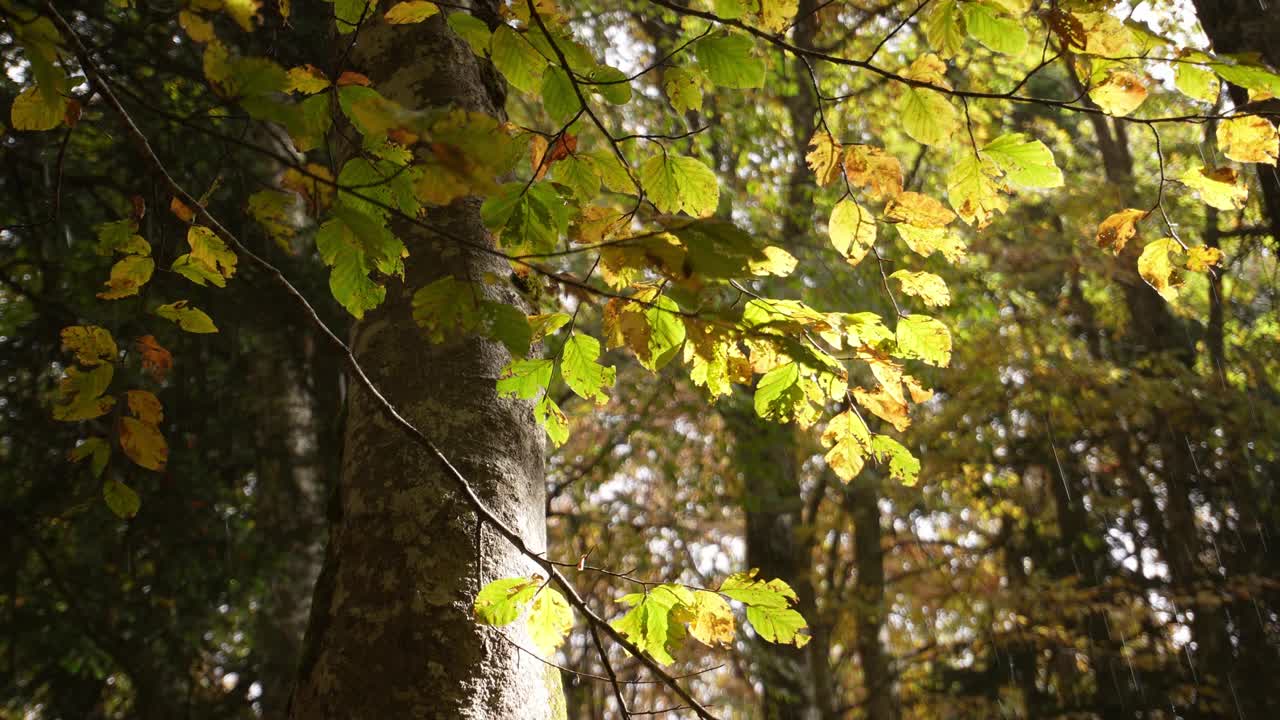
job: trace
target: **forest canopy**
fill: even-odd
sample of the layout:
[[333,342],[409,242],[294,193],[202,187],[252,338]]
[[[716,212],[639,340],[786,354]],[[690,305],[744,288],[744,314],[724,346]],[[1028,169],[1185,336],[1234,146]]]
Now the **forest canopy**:
[[171,0],[0,0],[0,494],[7,549],[0,557],[0,718],[762,718],[1263,718],[1280,709],[1266,677],[1280,657],[1279,537],[1280,316],[1276,309],[1280,213],[1280,9],[1242,0],[1153,3],[1098,0]]

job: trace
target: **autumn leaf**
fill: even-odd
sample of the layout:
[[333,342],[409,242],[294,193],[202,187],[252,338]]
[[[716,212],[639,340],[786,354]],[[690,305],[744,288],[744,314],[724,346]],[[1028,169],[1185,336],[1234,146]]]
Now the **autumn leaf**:
[[824,130],[818,130],[809,142],[810,151],[806,155],[806,162],[815,175],[815,182],[821,187],[831,184],[840,174],[841,166],[841,146],[832,135]]
[[84,441],[68,452],[68,459],[75,464],[90,458],[90,469],[94,477],[98,478],[102,476],[110,457],[111,451],[111,445],[106,439],[99,437],[93,437]]
[[897,197],[903,190],[903,170],[897,158],[886,153],[883,149],[866,145],[851,145],[845,148],[843,163],[845,175],[849,182],[860,188],[867,188],[872,199],[891,199]]
[[1186,249],[1188,257],[1185,266],[1191,272],[1206,272],[1211,268],[1220,265],[1223,255],[1219,248],[1206,246],[1193,246]]
[[1211,168],[1201,167],[1190,169],[1178,177],[1178,181],[1195,190],[1206,204],[1217,209],[1228,211],[1241,209],[1245,206],[1248,195],[1247,187],[1240,178],[1236,170],[1229,167]]
[[1148,92],[1146,85],[1141,78],[1132,72],[1120,70],[1110,73],[1104,81],[1092,87],[1089,91],[1089,97],[1103,110],[1109,114],[1117,116],[1127,116],[1139,107],[1146,99]]
[[216,333],[218,330],[209,316],[185,300],[175,302],[157,307],[153,312],[159,316],[177,323],[182,330],[194,333]]
[[926,305],[933,307],[949,305],[951,300],[950,292],[942,278],[934,274],[926,272],[915,272],[904,270],[900,270],[893,273],[888,277],[898,280],[904,293],[908,295],[920,298]]
[[943,228],[955,220],[956,214],[933,198],[916,192],[906,191],[901,193],[888,202],[885,207],[885,219],[892,223],[905,223],[920,229]]
[[439,13],[439,7],[433,3],[425,0],[410,0],[393,5],[385,14],[384,19],[390,24],[395,25],[419,23]]
[[76,367],[67,367],[59,385],[57,400],[53,408],[53,419],[64,421],[76,421],[93,419],[104,415],[114,407],[116,401],[114,397],[103,394],[108,387],[114,375],[114,365],[103,363],[86,370]]
[[139,338],[136,342],[136,348],[140,354],[142,367],[157,383],[163,383],[173,365],[173,359],[171,353],[159,344],[155,337],[151,335],[146,335]]
[[116,262],[111,269],[109,279],[104,283],[105,289],[95,295],[101,299],[114,300],[138,295],[141,288],[151,279],[155,266],[154,261],[149,257],[138,255],[129,255]]
[[1280,152],[1280,133],[1268,119],[1254,115],[1246,115],[1222,120],[1217,128],[1216,135],[1219,147],[1225,156],[1239,162],[1269,164],[1275,166]]
[[179,256],[171,268],[199,285],[213,284],[218,287],[225,287],[226,281],[234,275],[238,258],[210,228],[194,225],[189,228],[187,236],[190,252]]
[[828,465],[836,475],[846,482],[852,481],[861,471],[870,452],[871,434],[862,418],[850,409],[832,418],[821,437],[822,444],[829,449],[824,457]]
[[121,417],[119,424],[119,438],[121,447],[127,457],[140,466],[151,470],[160,471],[166,467],[168,456],[168,446],[158,426],[163,417],[161,405],[155,395],[146,391],[132,390],[127,393],[129,409],[133,417]]
[[1137,232],[1136,224],[1150,213],[1146,210],[1127,208],[1109,216],[1100,223],[1096,235],[1097,244],[1100,248],[1111,249],[1116,256],[1121,252],[1127,243]]
[[118,355],[118,347],[110,332],[106,329],[99,326],[69,326],[61,329],[62,351],[74,353],[78,362],[88,368],[105,363],[114,363]]
[[876,241],[876,224],[874,218],[866,210],[851,199],[843,199],[836,204],[832,211],[828,225],[828,231],[833,247],[852,265],[857,265],[868,253]]
[[1167,301],[1172,302],[1177,299],[1181,279],[1176,272],[1177,262],[1173,259],[1182,255],[1184,251],[1180,243],[1172,238],[1163,238],[1150,242],[1145,246],[1137,264],[1140,276]]
[[727,602],[718,593],[698,590],[693,592],[693,601],[688,607],[688,613],[692,616],[688,623],[689,634],[707,646],[728,645],[734,641],[735,624],[732,610]]

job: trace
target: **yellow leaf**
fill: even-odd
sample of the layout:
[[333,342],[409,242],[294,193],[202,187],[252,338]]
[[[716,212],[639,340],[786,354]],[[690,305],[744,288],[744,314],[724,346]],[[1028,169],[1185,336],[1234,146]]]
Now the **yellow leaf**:
[[163,409],[159,400],[153,393],[143,390],[131,390],[126,393],[127,404],[131,412],[142,422],[154,425],[158,425],[163,419]]
[[828,227],[831,241],[836,250],[852,265],[857,265],[871,249],[876,239],[876,227],[874,218],[862,207],[850,199],[838,201],[831,214]]
[[949,262],[956,263],[963,261],[966,257],[967,249],[962,240],[954,234],[943,228],[935,228],[923,229],[907,224],[894,225],[899,235],[911,250],[927,258],[935,252],[941,252]]
[[900,194],[889,202],[885,208],[885,217],[889,222],[904,223],[923,229],[942,228],[954,221],[957,215],[933,198],[919,193],[907,191]]
[[817,183],[820,187],[828,185],[839,176],[841,167],[841,146],[830,133],[820,129],[809,142],[809,146],[813,148],[806,156],[806,161],[809,167],[814,171]]
[[98,298],[111,300],[138,295],[141,287],[149,281],[154,271],[155,263],[150,257],[138,255],[129,255],[119,261],[112,267],[109,279],[104,284],[106,289],[96,294]]
[[905,77],[949,90],[951,87],[945,78],[946,64],[936,54],[928,53],[915,59],[905,73]]
[[895,399],[882,387],[878,388],[875,392],[869,392],[860,387],[853,390],[853,394],[858,403],[881,419],[891,424],[899,431],[904,431],[911,425],[907,405]]
[[61,329],[62,351],[75,353],[78,362],[87,367],[114,362],[118,354],[118,348],[110,332],[103,327],[91,326],[69,326]]
[[1280,151],[1280,134],[1270,121],[1254,114],[1222,120],[1217,129],[1217,140],[1219,147],[1225,156],[1238,162],[1276,164]]
[[384,16],[385,20],[390,24],[411,24],[421,22],[439,13],[439,8],[434,3],[423,0],[410,0],[405,2],[401,2],[391,7]]
[[1148,93],[1146,85],[1140,77],[1131,72],[1121,70],[1112,72],[1105,80],[1089,90],[1089,96],[1100,108],[1111,115],[1122,116],[1130,114],[1144,102]]
[[704,644],[710,646],[731,644],[734,639],[734,618],[729,604],[717,593],[699,590],[694,592],[693,603],[686,608],[692,616],[689,622],[689,630],[691,635]]
[[935,307],[949,305],[951,299],[949,291],[942,278],[934,274],[926,272],[915,272],[904,270],[899,270],[890,275],[891,278],[898,280],[905,294],[918,297],[927,305]]
[[11,110],[11,124],[14,130],[41,131],[53,129],[63,123],[68,101],[61,95],[42,92],[38,86],[32,85],[21,92],[13,102]]
[[189,228],[187,238],[192,252],[178,257],[171,268],[201,286],[208,282],[218,287],[225,287],[226,280],[234,275],[238,258],[213,231],[206,227],[193,225]]
[[980,229],[987,227],[997,214],[1007,210],[1008,202],[1005,196],[1006,188],[995,180],[1001,172],[992,160],[967,153],[949,173],[947,179],[949,201],[960,217],[967,223],[975,225]]
[[260,0],[223,0],[223,10],[246,32],[251,32],[254,28],[254,21],[258,19],[258,11],[260,7]]
[[158,316],[175,322],[185,331],[199,334],[219,332],[208,314],[190,305],[188,300],[181,300],[176,302],[157,307],[154,311]]
[[186,32],[192,41],[203,44],[216,39],[216,34],[212,23],[202,16],[187,10],[183,10],[178,15],[179,24]]
[[828,465],[836,475],[846,482],[853,480],[860,472],[871,449],[871,434],[862,418],[850,409],[832,418],[821,437],[821,442],[829,449],[824,457]]
[[903,173],[901,165],[897,158],[886,153],[883,149],[865,145],[850,145],[845,150],[843,165],[847,179],[856,186],[867,188],[872,199],[893,198],[899,195],[903,189]]
[[330,83],[324,72],[314,65],[308,64],[289,69],[287,77],[288,81],[287,91],[296,92],[309,95],[321,92],[329,87]]
[[1177,241],[1171,238],[1163,238],[1151,242],[1144,249],[1137,263],[1140,276],[1167,301],[1172,302],[1177,298],[1181,278],[1176,273],[1176,264],[1173,258],[1183,254],[1183,249]]
[[87,371],[76,367],[67,368],[59,386],[58,400],[53,409],[53,419],[64,421],[72,421],[93,419],[107,413],[115,405],[115,397],[102,396],[114,374],[114,367],[109,364],[101,364]]
[[1207,204],[1215,208],[1228,211],[1242,209],[1247,202],[1248,192],[1247,188],[1233,168],[1225,167],[1211,169],[1202,167],[1190,169],[1178,178],[1179,182],[1197,191],[1201,199]]
[[1206,246],[1195,246],[1187,248],[1188,258],[1184,267],[1193,272],[1206,272],[1212,267],[1220,265],[1222,258],[1222,252],[1218,248]]
[[137,464],[151,470],[162,471],[167,463],[168,451],[167,443],[157,427],[134,417],[121,417],[119,431],[120,445],[127,456]]
[[1136,233],[1136,224],[1148,215],[1148,211],[1139,209],[1127,208],[1109,216],[1100,223],[1096,235],[1097,244],[1101,248],[1108,248],[1118,255],[1128,242]]
[[563,642],[566,636],[573,626],[574,621],[572,609],[562,594],[553,588],[544,586],[533,599],[527,621],[528,631],[535,648],[545,656],[550,656]]

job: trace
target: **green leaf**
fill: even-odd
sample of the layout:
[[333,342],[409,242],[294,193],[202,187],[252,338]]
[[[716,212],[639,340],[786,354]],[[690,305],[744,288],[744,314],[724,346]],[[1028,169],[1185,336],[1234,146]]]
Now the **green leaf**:
[[363,243],[346,223],[336,217],[322,223],[315,237],[317,249],[326,265],[332,268],[329,285],[334,298],[350,313],[357,318],[362,318],[365,312],[379,306],[385,297],[385,288],[368,277],[373,269]]
[[962,129],[958,113],[947,97],[938,91],[922,88],[908,87],[898,105],[899,118],[904,130],[911,138],[924,145],[939,146],[950,143],[955,133]]
[[531,331],[530,343],[537,342],[554,333],[561,327],[568,323],[571,318],[567,313],[557,312],[545,314],[527,316],[527,321]]
[[808,404],[804,391],[800,384],[799,366],[794,361],[775,368],[762,376],[757,386],[754,398],[754,407],[758,416],[779,422],[787,422],[796,417],[798,406]]
[[473,606],[476,621],[482,624],[494,626],[505,626],[515,621],[534,597],[543,581],[536,577],[505,578],[492,581],[479,591]]
[[749,38],[743,35],[729,35],[720,37],[707,37],[695,43],[694,48],[696,59],[712,83],[722,87],[742,89],[763,87],[765,68],[762,60],[751,54],[755,43]]
[[693,601],[693,593],[687,589],[677,586],[664,584],[651,589],[647,594],[635,593],[624,596],[621,600],[634,606],[627,614],[612,623],[613,627],[625,636],[641,650],[646,652],[661,664],[671,664],[674,660],[668,651],[671,640],[677,636],[673,622],[673,611]]
[[955,55],[963,49],[964,39],[960,10],[955,0],[939,0],[930,10],[924,24],[925,34],[930,47],[937,52],[945,56]]
[[490,55],[495,68],[504,75],[511,85],[525,93],[532,95],[540,92],[543,74],[549,63],[526,38],[505,24],[499,26],[492,34],[490,49]]
[[801,614],[793,609],[762,606],[749,606],[746,611],[747,620],[758,635],[766,641],[781,644],[791,644],[801,648],[811,639],[809,635],[799,633],[799,631],[808,628],[807,623]]
[[480,318],[478,290],[469,283],[457,281],[453,276],[445,276],[417,290],[412,297],[412,311],[415,322],[426,331],[430,341],[437,344],[458,339],[474,330],[478,325]]
[[951,357],[952,343],[951,336],[946,326],[940,321],[934,318],[918,314],[914,314],[899,319],[896,329],[897,356],[906,359],[918,359],[924,362],[941,367],[948,367]]
[[505,303],[485,300],[480,303],[479,312],[479,331],[485,335],[502,343],[514,357],[522,357],[528,353],[532,340],[533,331],[526,315],[520,309]]
[[523,399],[532,399],[545,392],[551,381],[554,362],[549,359],[523,359],[510,361],[503,369],[497,384],[497,392],[500,397],[515,397]]
[[111,445],[102,437],[92,437],[77,446],[68,453],[69,460],[74,463],[78,463],[87,458],[91,458],[90,465],[91,472],[95,478],[100,478],[109,460],[111,452]]
[[761,607],[788,608],[798,600],[793,589],[782,579],[765,580],[758,578],[758,569],[753,569],[746,572],[733,574],[724,580],[717,592],[721,594],[743,603],[749,607]]
[[503,185],[496,194],[486,200],[481,208],[481,216],[487,228],[499,232],[499,238],[502,245],[516,248],[522,251],[545,252],[555,249],[560,237],[567,232],[569,217],[568,207],[549,182],[538,182],[528,186],[524,183],[515,182]]
[[208,314],[191,305],[187,300],[181,300],[176,302],[159,306],[153,311],[157,316],[176,322],[183,331],[200,334],[213,333],[219,332]]
[[1021,22],[1017,19],[1006,15],[999,9],[983,2],[970,2],[963,6],[965,21],[969,33],[983,45],[994,52],[1010,55],[1021,55],[1027,47],[1028,35]]
[[559,124],[563,124],[576,114],[582,107],[568,74],[560,67],[551,67],[543,76],[541,88],[541,95],[543,107],[553,121]]
[[592,400],[599,406],[608,403],[608,397],[604,390],[614,385],[616,373],[615,368],[602,365],[596,362],[600,354],[600,342],[593,337],[574,332],[564,345],[560,368],[565,382],[576,394],[585,399]]
[[109,412],[116,402],[114,397],[103,395],[114,376],[114,366],[110,364],[101,364],[87,370],[72,366],[66,369],[59,385],[57,401],[53,408],[52,415],[54,419],[62,421],[74,421],[87,420],[99,417]]
[[920,466],[919,460],[912,455],[909,450],[892,438],[884,435],[876,435],[870,446],[871,454],[878,460],[889,464],[890,477],[907,486],[913,486],[917,483]]
[[469,45],[474,53],[478,55],[484,55],[491,46],[492,33],[484,21],[466,12],[452,12],[448,14],[447,21],[451,29]]
[[127,520],[133,518],[140,509],[140,498],[135,491],[123,483],[113,478],[104,482],[102,490],[104,499],[109,509],[119,518]]
[[137,234],[137,223],[130,219],[104,223],[96,226],[98,241],[96,252],[100,255],[110,255],[114,253],[146,255],[151,254],[151,246],[146,240]]
[[372,17],[375,10],[372,0],[334,0],[335,23],[339,34],[347,34],[353,32],[362,22],[368,22]]
[[546,656],[550,656],[563,642],[574,623],[573,611],[563,595],[553,588],[544,587],[533,600],[528,620],[528,627],[531,639],[536,649]]
[[1198,53],[1193,53],[1174,62],[1175,72],[1175,85],[1180,92],[1193,99],[1208,103],[1213,103],[1217,101],[1221,88],[1221,83],[1213,71],[1204,66],[1195,63],[1208,59],[1208,56]]
[[1062,186],[1064,182],[1062,171],[1056,166],[1051,150],[1039,140],[1029,139],[1027,135],[1020,133],[1011,133],[1000,136],[982,148],[982,152],[992,159],[1005,173],[1008,180],[1016,185],[1028,188],[1053,188]]
[[711,215],[719,204],[719,188],[717,179],[713,171],[699,160],[689,157],[671,155],[664,152],[649,159],[640,168],[639,179],[647,195],[661,213],[677,213],[683,211],[694,217],[705,217]]
[[542,427],[555,446],[561,446],[568,440],[569,430],[567,417],[556,403],[549,396],[545,396],[534,406],[534,417],[538,424]]
[[600,66],[586,73],[587,80],[592,84],[586,85],[590,90],[612,104],[617,105],[623,105],[629,102],[633,93],[631,85],[627,75],[619,69],[609,66]]
[[702,110],[704,88],[707,81],[704,74],[692,68],[678,66],[667,70],[664,79],[664,89],[674,109],[681,113]]

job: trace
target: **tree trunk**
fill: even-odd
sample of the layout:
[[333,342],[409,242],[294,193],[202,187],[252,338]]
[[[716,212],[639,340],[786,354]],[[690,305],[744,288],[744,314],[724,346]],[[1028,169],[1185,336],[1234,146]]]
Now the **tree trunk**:
[[[387,422],[376,400],[353,383],[339,487],[334,501],[325,567],[317,584],[300,677],[291,705],[291,717],[300,720],[334,718],[536,720],[565,717],[559,671],[519,652],[493,629],[475,625],[470,608],[478,587],[498,577],[534,574],[536,567],[493,533],[482,529],[441,464]],[[411,293],[446,273],[463,280],[510,273],[500,260],[454,244],[408,224],[392,226],[409,248],[405,284],[390,283],[385,304],[356,324],[351,342],[357,358],[378,388],[454,462],[484,502],[537,549],[545,548],[543,438],[526,403],[497,398],[494,383],[509,356],[499,343],[473,336],[444,345],[430,345],[411,317]],[[361,30],[352,54],[354,69],[366,73],[383,94],[411,109],[450,106],[499,115],[501,89],[488,67],[447,27],[442,14],[417,25],[391,27],[376,19]],[[429,223],[476,243],[491,242],[479,218],[479,201],[471,197],[430,212]],[[476,283],[476,290],[496,300],[520,304],[512,289]],[[501,631],[524,647],[531,645],[518,624]]]
[[866,695],[865,711],[867,720],[897,720],[894,676],[890,663],[891,658],[885,647],[881,636],[887,620],[887,606],[885,600],[885,577],[877,484],[882,480],[879,476],[867,473],[851,482],[845,503],[854,523],[854,548],[857,573],[855,584],[855,612],[856,640]]
[[[743,506],[745,517],[746,560],[749,567],[758,569],[765,579],[780,578],[795,590],[799,599],[797,610],[813,625],[816,620],[816,606],[812,578],[811,535],[803,525],[799,478],[800,460],[793,426],[774,423],[757,417],[750,398],[742,393],[726,404],[722,413],[734,435],[734,463],[743,476]],[[762,686],[760,720],[810,720],[820,717],[813,688],[815,675],[826,672],[826,658],[809,658],[806,650],[790,645],[759,642],[752,648],[751,657],[755,678]],[[823,667],[809,667],[811,659]]]

